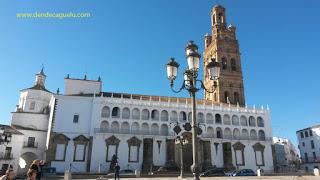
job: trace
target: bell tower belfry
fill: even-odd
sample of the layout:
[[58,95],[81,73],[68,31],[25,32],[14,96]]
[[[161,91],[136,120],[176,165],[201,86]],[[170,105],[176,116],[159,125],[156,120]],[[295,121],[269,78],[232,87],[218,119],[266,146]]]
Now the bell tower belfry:
[[[243,80],[241,64],[239,46],[236,36],[235,32],[236,28],[232,25],[227,26],[226,19],[225,8],[220,5],[215,5],[211,12],[212,34],[206,34],[204,39],[205,43],[204,54],[203,52],[204,66],[206,67],[207,64],[212,61],[215,60],[221,64],[221,68],[220,77],[217,83],[217,88],[215,92],[211,93],[205,92],[204,97],[207,100],[211,100],[217,103],[225,103],[238,104],[241,106],[245,106],[245,101]],[[204,69],[204,82],[206,87],[212,87],[215,83],[208,77],[205,67]]]

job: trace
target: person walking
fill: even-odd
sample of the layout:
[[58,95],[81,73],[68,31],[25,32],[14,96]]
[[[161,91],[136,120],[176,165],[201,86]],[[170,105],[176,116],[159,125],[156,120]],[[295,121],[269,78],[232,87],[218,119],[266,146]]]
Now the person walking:
[[35,170],[31,169],[29,169],[27,173],[27,180],[36,180],[37,172]]
[[120,167],[118,163],[116,163],[115,170],[115,180],[117,180],[118,177],[118,180],[120,180],[120,173],[119,175],[120,171]]
[[0,179],[1,180],[14,180],[15,176],[14,171],[12,169],[8,169],[7,171],[6,169],[5,175],[1,176]]

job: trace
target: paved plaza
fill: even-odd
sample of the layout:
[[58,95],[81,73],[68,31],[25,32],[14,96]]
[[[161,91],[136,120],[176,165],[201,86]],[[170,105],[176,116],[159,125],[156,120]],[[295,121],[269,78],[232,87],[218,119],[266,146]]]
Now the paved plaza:
[[[202,178],[200,179],[207,180],[222,180],[226,179],[239,180],[252,179],[252,180],[256,179],[263,180],[319,180],[320,178],[320,177],[312,176],[306,176],[302,177],[296,176],[264,176],[262,177],[210,177]],[[156,179],[163,180],[171,180],[178,179],[180,178],[168,177],[170,178],[162,177],[154,177],[152,178],[121,178],[121,180],[131,180],[135,179],[144,180],[158,180]],[[51,178],[47,180],[53,180],[53,179],[57,180],[61,180],[64,178]],[[115,178],[106,178],[102,180],[112,180]],[[192,178],[182,178],[185,180],[192,180]],[[96,180],[94,179],[85,179],[88,180]]]

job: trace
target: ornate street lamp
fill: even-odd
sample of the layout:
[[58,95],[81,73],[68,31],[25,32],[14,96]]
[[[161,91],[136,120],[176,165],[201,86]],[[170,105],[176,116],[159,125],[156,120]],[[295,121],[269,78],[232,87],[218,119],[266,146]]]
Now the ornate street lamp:
[[[206,66],[209,78],[214,81],[212,89],[210,90],[205,87],[203,81],[197,79],[198,75],[200,60],[200,55],[198,52],[198,46],[191,41],[187,45],[185,49],[186,57],[188,65],[188,69],[184,73],[184,80],[179,90],[174,90],[173,85],[173,81],[176,79],[179,66],[179,64],[173,60],[175,59],[171,57],[166,66],[167,68],[167,75],[170,82],[170,86],[173,92],[178,93],[184,89],[188,91],[191,97],[192,101],[192,139],[193,159],[193,163],[191,167],[192,172],[195,180],[199,180],[199,167],[197,150],[198,142],[197,143],[198,127],[196,117],[196,102],[195,95],[199,90],[203,89],[209,93],[215,92],[217,85],[217,80],[219,79],[220,71],[220,65],[215,59],[211,59],[211,62]],[[200,82],[200,87],[197,87],[197,82]]]
[[[181,146],[180,151],[180,174],[179,178],[184,178],[184,168],[183,153],[184,145],[188,143],[189,143],[187,139],[181,134],[180,133],[182,130],[178,122],[176,122],[174,127],[173,130],[175,132],[176,136],[176,140],[180,145]],[[184,129],[184,131],[191,131],[191,126],[189,122],[187,122],[182,125]]]

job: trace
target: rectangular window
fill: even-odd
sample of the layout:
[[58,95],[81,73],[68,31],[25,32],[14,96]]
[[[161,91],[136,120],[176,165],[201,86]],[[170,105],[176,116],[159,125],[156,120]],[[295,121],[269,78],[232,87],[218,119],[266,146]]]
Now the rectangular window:
[[6,147],[5,150],[5,155],[4,153],[5,157],[6,158],[11,158],[12,147]]
[[85,159],[85,153],[86,149],[84,144],[78,144],[75,146],[75,150],[74,161],[84,161]]
[[311,129],[309,132],[310,137],[311,136],[313,136],[313,133]]
[[301,139],[302,138],[304,138],[304,136],[303,132],[300,132]]
[[76,113],[73,117],[73,123],[78,123],[79,121],[79,115],[77,114]]
[[303,141],[302,143],[303,147],[305,147],[305,143]]
[[305,137],[309,137],[308,132],[309,131],[305,131]]
[[116,145],[108,145],[107,148],[107,162],[110,162],[112,159],[113,155],[117,155],[116,152]]
[[34,147],[35,143],[35,137],[28,137],[28,139],[27,146],[30,147]]
[[259,166],[264,166],[263,154],[262,151],[255,151],[256,159],[256,165]]
[[244,151],[238,150],[235,151],[236,155],[235,153],[236,159],[236,165],[244,165],[244,161],[243,152]]
[[55,160],[58,161],[64,161],[65,159],[65,155],[66,145],[64,144],[58,144],[56,145]]
[[129,155],[129,162],[138,162],[139,161],[138,158],[138,152],[139,154],[138,150],[138,146],[130,146]]
[[313,152],[313,160],[316,161],[317,157],[316,159],[316,154],[317,153]]
[[311,148],[314,149],[315,147],[314,142],[315,141],[311,140]]

